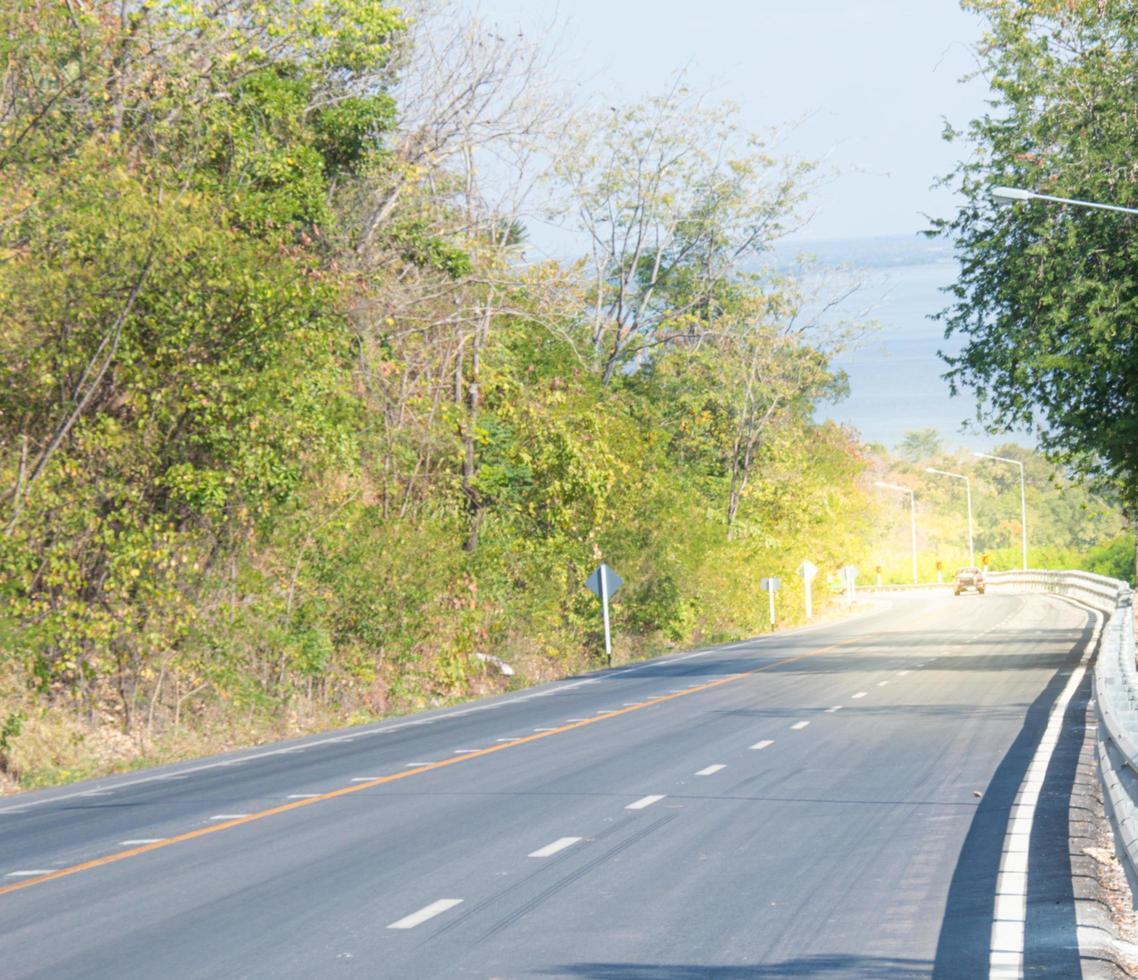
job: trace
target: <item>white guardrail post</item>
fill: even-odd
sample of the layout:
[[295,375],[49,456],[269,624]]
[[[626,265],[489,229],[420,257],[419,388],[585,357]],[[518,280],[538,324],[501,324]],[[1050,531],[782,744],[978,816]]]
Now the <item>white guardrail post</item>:
[[[1103,627],[1093,673],[1093,687],[1098,724],[1096,756],[1100,781],[1103,787],[1104,807],[1112,828],[1116,849],[1130,882],[1132,894],[1138,894],[1138,665],[1135,642],[1134,594],[1125,582],[1085,572],[1031,570],[987,574],[988,588],[1054,593],[1074,598],[1102,612],[1107,617]],[[912,586],[859,589],[859,591],[913,591]],[[950,583],[940,588],[952,588]]]

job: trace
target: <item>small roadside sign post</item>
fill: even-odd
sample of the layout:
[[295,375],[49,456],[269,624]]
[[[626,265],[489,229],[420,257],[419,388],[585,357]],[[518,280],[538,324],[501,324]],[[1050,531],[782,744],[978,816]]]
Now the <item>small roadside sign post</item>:
[[937,584],[941,584],[943,581],[943,562],[939,560],[936,563]]
[[760,579],[760,587],[768,593],[769,603],[769,612],[771,627],[774,628],[776,622],[775,615],[775,593],[780,587],[781,583],[779,577],[764,577]]
[[812,586],[813,580],[817,573],[818,569],[812,562],[806,560],[797,568],[797,574],[801,576],[804,581],[805,615],[808,620],[812,618]]
[[841,570],[842,579],[845,584],[846,588],[847,603],[852,604],[854,597],[856,578],[858,574],[858,570],[856,566],[850,565],[846,565]]
[[608,600],[623,585],[623,580],[614,569],[602,562],[587,579],[585,583],[586,587],[601,599],[604,631],[605,648],[608,665],[612,666],[612,654],[609,609]]

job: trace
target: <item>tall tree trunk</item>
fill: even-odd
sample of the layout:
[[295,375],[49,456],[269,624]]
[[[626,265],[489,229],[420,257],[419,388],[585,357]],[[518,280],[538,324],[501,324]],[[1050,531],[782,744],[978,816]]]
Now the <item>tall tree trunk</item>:
[[491,315],[491,306],[489,302],[482,307],[471,343],[469,375],[466,380],[464,396],[466,415],[463,427],[463,451],[462,488],[465,496],[468,519],[468,534],[463,549],[470,553],[477,550],[481,526],[484,518],[485,504],[476,486],[478,474],[478,462],[475,438],[481,402],[480,375],[481,355],[488,337]]

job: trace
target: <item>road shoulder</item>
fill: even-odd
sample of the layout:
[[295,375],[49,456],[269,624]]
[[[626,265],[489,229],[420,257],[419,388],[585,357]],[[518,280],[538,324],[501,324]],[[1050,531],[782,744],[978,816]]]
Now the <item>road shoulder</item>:
[[1083,741],[1071,797],[1069,825],[1072,881],[1075,897],[1079,952],[1083,976],[1092,980],[1114,980],[1138,976],[1138,914],[1134,912],[1131,890],[1115,851],[1112,832],[1103,807],[1102,788],[1098,778],[1095,751],[1097,728],[1094,706],[1092,701],[1087,707]]

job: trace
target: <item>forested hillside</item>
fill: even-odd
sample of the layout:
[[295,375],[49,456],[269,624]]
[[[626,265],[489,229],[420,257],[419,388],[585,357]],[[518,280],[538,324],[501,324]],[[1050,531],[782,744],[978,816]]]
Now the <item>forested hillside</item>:
[[[916,506],[918,576],[924,583],[936,580],[936,563],[940,561],[945,582],[957,567],[968,564],[967,500],[964,481],[928,472],[929,467],[967,477],[972,498],[974,555],[978,564],[985,555],[993,572],[1022,568],[1022,516],[1019,466],[945,448],[933,430],[912,431],[892,453],[879,446],[868,449],[865,478],[913,490]],[[1022,463],[1024,475],[1023,500],[1026,505],[1028,566],[1033,568],[1082,569],[1132,582],[1134,571],[1134,539],[1117,501],[1108,500],[1075,481],[1040,454],[1009,442],[993,450],[991,454]],[[880,565],[886,583],[912,582],[912,528],[908,495],[883,487],[874,487],[879,503],[879,533],[868,553],[873,566]]]
[[[870,520],[859,449],[847,431],[812,421],[815,404],[842,391],[828,360],[840,338],[804,322],[798,284],[754,269],[794,220],[810,168],[778,158],[724,106],[709,105],[676,87],[644,103],[575,114],[544,76],[542,48],[521,37],[502,37],[446,6],[398,10],[364,0],[85,0],[15,0],[1,8],[0,172],[0,772],[28,786],[122,764],[439,703],[505,683],[476,654],[506,658],[524,682],[597,664],[602,648],[596,600],[581,584],[602,558],[627,580],[614,608],[617,657],[767,629],[759,575],[781,575],[793,610],[796,566],[807,556],[825,569],[862,557]],[[540,257],[528,243],[534,193],[570,232],[576,259]]]

